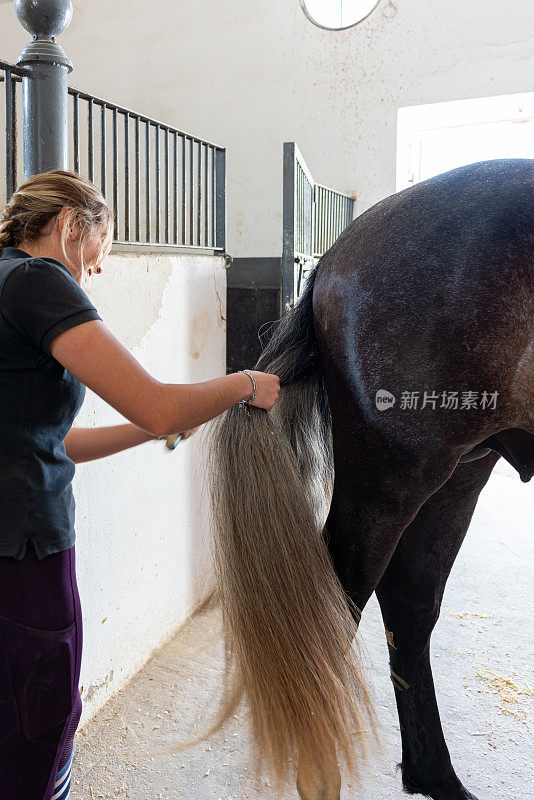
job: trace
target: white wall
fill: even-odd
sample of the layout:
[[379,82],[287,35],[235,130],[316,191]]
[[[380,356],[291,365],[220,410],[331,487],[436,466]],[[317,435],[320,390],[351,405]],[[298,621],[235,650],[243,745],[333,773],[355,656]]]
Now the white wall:
[[[76,502],[77,570],[84,617],[84,649],[81,681],[85,720],[146,661],[153,649],[169,636],[203,598],[210,584],[208,508],[204,498],[204,463],[199,451],[198,433],[169,452],[163,441],[152,441],[112,456],[77,466],[74,484]],[[103,274],[96,276],[90,295],[105,323],[150,373],[163,382],[190,383],[225,375],[225,270],[221,257],[113,254],[105,261]],[[75,425],[88,426],[124,423],[124,418],[89,389]]]
[[[272,256],[281,254],[282,184],[282,141],[296,140],[316,180],[357,195],[359,211],[395,190],[396,111],[401,106],[532,90],[534,67],[534,17],[531,0],[517,0],[509,6],[499,0],[393,0],[398,12],[391,18],[392,4],[384,0],[372,15],[355,28],[340,32],[323,31],[306,20],[297,0],[199,0],[177,3],[170,0],[131,0],[127,3],[94,0],[90,3],[75,3],[72,23],[59,40],[75,65],[71,84],[152,115],[228,147],[229,193],[229,252],[235,256]],[[0,56],[13,61],[29,37],[16,20],[11,5],[0,6]]]

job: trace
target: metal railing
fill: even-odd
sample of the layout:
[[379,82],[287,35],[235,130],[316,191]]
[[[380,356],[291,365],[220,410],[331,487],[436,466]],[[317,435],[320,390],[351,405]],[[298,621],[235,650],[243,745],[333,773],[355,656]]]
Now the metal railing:
[[[33,174],[55,168],[71,169],[97,184],[114,214],[114,243],[224,251],[226,235],[226,151],[222,147],[157,120],[68,85],[66,79],[73,66],[55,39],[71,20],[64,7],[59,3],[54,10],[52,34],[50,15],[33,28],[34,39],[23,49],[16,66],[0,60],[0,81],[3,85],[3,100],[0,104],[0,124],[5,132],[5,151],[0,163],[0,203],[6,203],[24,175],[25,179]],[[27,28],[28,17],[24,17],[24,5],[35,23],[31,0],[22,1],[15,10]]]
[[98,185],[115,214],[114,239],[116,243],[143,243],[192,248],[225,249],[225,152],[223,148],[154,119],[69,86],[69,115],[72,120],[72,134],[70,138],[70,159],[76,172],[83,170],[87,177]]
[[328,250],[353,219],[355,201],[352,197],[315,183],[314,190],[314,216],[313,239],[313,255],[317,259]]
[[283,177],[283,242],[282,265],[282,312],[288,310],[301,293],[307,273],[312,269],[318,258],[329,249],[353,218],[355,201],[352,197],[319,184],[315,182],[295,142],[285,142],[284,146]]
[[314,182],[304,162],[296,157],[294,165],[294,235],[294,250],[295,256],[306,258],[314,252]]

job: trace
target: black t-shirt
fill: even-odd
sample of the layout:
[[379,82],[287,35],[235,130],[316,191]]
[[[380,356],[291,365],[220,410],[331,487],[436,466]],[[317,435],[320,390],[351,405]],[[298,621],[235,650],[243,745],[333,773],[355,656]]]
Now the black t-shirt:
[[50,354],[50,344],[57,335],[80,323],[101,318],[93,304],[65,265],[53,258],[31,256],[18,248],[6,247],[0,250],[0,556],[24,557],[28,538],[32,540],[39,558],[71,547],[74,542],[74,518],[75,506],[71,483],[76,467],[66,454],[64,440],[85,398],[85,386]]

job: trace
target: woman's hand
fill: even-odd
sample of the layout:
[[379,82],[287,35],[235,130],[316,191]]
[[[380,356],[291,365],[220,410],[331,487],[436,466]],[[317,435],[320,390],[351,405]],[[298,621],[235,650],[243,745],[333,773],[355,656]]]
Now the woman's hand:
[[[257,390],[257,394],[255,400],[249,404],[270,411],[277,399],[280,391],[280,386],[279,377],[273,374],[250,370],[256,382]],[[252,395],[252,389],[250,395]]]

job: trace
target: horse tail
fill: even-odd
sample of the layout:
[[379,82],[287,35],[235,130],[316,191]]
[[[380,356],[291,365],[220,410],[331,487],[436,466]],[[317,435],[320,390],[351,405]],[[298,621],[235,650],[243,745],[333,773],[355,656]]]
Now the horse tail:
[[357,780],[360,757],[367,754],[368,731],[376,735],[374,714],[363,676],[355,637],[359,616],[335,574],[322,532],[333,481],[330,411],[317,350],[312,312],[312,293],[318,265],[310,275],[300,300],[277,324],[254,369],[278,374],[282,390],[271,412],[238,404],[214,420],[210,436],[210,486],[215,530],[213,551],[225,636],[225,680],[221,709],[209,733],[216,731],[234,711],[244,694],[248,702],[253,738],[256,778],[264,767],[270,770],[278,786],[294,777],[295,761],[308,776],[324,774],[336,753]]

